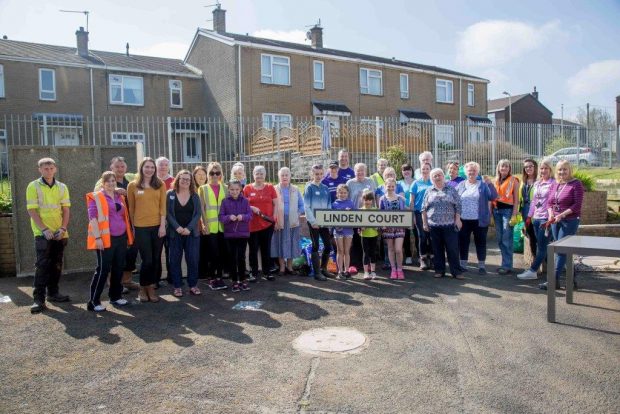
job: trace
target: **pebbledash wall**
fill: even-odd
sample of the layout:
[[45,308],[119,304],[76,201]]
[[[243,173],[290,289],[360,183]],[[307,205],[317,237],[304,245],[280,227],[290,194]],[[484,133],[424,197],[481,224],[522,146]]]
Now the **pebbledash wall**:
[[56,178],[68,186],[72,205],[70,222],[68,227],[69,241],[65,251],[64,272],[68,273],[93,270],[95,265],[95,256],[86,250],[87,220],[87,210],[85,202],[85,195],[93,190],[94,185],[101,175],[101,172],[109,169],[109,160],[115,156],[123,156],[127,161],[129,171],[137,171],[137,155],[135,146],[119,146],[109,147],[105,146],[71,147],[45,147],[17,146],[10,149],[11,183],[13,190],[13,206],[12,226],[14,230],[14,240],[16,271],[17,276],[26,276],[34,274],[35,253],[33,236],[26,204],[25,190],[29,182],[39,177],[37,161],[44,157],[50,157],[56,160],[58,169]]

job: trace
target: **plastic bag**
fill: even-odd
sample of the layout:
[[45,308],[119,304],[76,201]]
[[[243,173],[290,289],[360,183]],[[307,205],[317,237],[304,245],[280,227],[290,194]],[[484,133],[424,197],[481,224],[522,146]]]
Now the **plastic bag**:
[[523,234],[524,222],[520,221],[513,227],[513,251],[517,253],[523,253],[524,249],[524,238]]

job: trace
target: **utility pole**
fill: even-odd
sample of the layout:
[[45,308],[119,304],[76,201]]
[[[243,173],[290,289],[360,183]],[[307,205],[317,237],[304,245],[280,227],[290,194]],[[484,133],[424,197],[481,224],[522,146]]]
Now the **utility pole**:
[[561,135],[563,139],[564,137],[564,118],[564,106],[565,105],[561,104]]

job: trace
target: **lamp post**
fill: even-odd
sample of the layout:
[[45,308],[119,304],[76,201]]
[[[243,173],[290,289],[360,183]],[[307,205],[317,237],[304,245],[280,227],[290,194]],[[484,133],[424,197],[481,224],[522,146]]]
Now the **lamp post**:
[[510,143],[512,143],[512,119],[511,100],[511,95],[509,92],[505,91],[504,90],[503,94],[508,96],[509,102],[509,135]]

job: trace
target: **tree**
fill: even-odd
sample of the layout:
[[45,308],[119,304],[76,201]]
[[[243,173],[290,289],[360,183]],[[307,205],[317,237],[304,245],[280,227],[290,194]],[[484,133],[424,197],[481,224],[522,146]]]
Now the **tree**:
[[381,157],[387,159],[389,166],[393,167],[397,173],[397,177],[401,177],[401,166],[404,164],[409,162],[409,159],[404,147],[400,145],[396,145],[389,147],[386,151],[381,153]]
[[587,142],[580,143],[580,146],[588,146],[600,150],[603,148],[609,148],[611,138],[612,139],[615,128],[615,123],[611,114],[606,110],[602,108],[590,108],[589,123],[586,109],[580,107],[577,114],[577,122],[584,126],[589,126],[587,137]]

